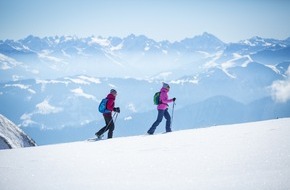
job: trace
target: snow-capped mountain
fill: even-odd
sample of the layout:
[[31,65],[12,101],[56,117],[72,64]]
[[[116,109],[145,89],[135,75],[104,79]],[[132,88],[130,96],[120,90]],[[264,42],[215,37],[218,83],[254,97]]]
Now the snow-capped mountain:
[[153,94],[160,89],[162,80],[167,82],[172,86],[169,96],[177,98],[174,122],[179,124],[176,130],[201,127],[223,124],[253,121],[290,116],[290,92],[288,91],[290,84],[290,38],[285,40],[267,39],[256,37],[235,43],[224,43],[212,34],[204,34],[176,42],[163,41],[157,42],[143,35],[137,36],[132,34],[124,38],[114,37],[95,37],[79,38],[75,36],[60,36],[39,38],[35,36],[29,36],[25,39],[0,41],[0,113],[8,117],[16,124],[21,127],[40,144],[60,142],[67,142],[88,137],[104,124],[102,116],[97,110],[99,101],[105,97],[111,88],[115,88],[119,91],[116,103],[122,109],[118,121],[119,128],[116,128],[116,136],[134,135],[144,133],[156,117],[156,112],[152,100]]
[[79,38],[75,36],[60,36],[39,38],[35,36],[29,36],[23,39],[17,40],[0,40],[0,81],[6,81],[31,78],[48,79],[83,74],[91,76],[108,77],[121,77],[128,76],[136,78],[142,78],[155,75],[161,72],[171,72],[170,80],[194,73],[200,72],[204,67],[215,66],[226,68],[230,66],[244,65],[250,62],[257,62],[264,64],[276,65],[284,61],[290,61],[289,39],[284,40],[266,39],[255,37],[235,43],[226,44],[213,35],[205,32],[204,34],[176,42],[163,41],[157,42],[143,35],[137,36],[132,34],[124,38],[112,37],[106,38],[93,36],[85,38]]
[[148,190],[173,189],[186,190],[190,189],[209,190],[215,189],[232,190],[255,190],[259,189],[268,190],[290,190],[290,183],[289,179],[290,173],[290,135],[289,118],[283,118],[259,122],[218,126],[200,129],[178,131],[171,133],[149,136],[145,135],[91,142],[86,141],[48,146],[41,146],[12,151],[6,150],[0,152],[0,180],[1,190],[7,190],[40,189],[44,190],[61,189],[78,190],[82,189],[91,190],[99,189],[122,190]]
[[18,127],[12,122],[8,119],[2,115],[0,113],[0,149],[11,149],[16,148],[27,147],[36,146],[36,143],[28,136]]

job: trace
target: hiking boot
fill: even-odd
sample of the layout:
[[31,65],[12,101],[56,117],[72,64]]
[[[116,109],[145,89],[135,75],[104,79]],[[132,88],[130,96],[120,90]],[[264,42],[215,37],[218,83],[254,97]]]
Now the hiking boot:
[[96,132],[95,134],[97,137],[97,139],[102,139],[103,135],[98,135]]

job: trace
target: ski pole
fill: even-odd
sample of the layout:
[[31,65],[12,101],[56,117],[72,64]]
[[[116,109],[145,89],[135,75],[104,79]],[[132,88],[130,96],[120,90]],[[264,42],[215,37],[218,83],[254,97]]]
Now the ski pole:
[[114,122],[115,125],[118,115],[118,112],[116,112],[116,116]]
[[174,108],[176,103],[175,102],[174,100],[173,104],[172,113],[172,117],[170,127],[171,129],[172,127],[174,115]]

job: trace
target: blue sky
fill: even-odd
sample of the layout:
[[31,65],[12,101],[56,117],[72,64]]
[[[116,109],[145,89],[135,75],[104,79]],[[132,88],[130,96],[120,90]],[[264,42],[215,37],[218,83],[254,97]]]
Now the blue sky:
[[285,39],[290,37],[290,1],[286,0],[0,0],[0,40],[11,39],[18,39],[23,38],[31,34],[42,37],[46,36],[65,35],[75,35],[79,37],[98,36],[107,37],[112,36],[125,37],[131,34],[139,35],[143,34],[157,41],[165,40],[174,41],[179,41],[187,37],[192,37],[207,32],[216,36],[225,42],[235,42],[257,36],[268,38]]

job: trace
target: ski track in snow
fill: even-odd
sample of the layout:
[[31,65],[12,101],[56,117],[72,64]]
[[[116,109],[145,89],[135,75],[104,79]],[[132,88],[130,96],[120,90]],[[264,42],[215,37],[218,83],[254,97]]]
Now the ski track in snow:
[[0,151],[0,190],[29,190],[33,189],[50,190],[108,189],[113,190],[144,189],[172,189],[227,190],[285,190],[290,189],[290,118],[281,119],[250,123],[219,126],[208,128],[179,131],[167,134],[160,134],[149,136],[144,135],[91,142],[87,141],[29,148]]

